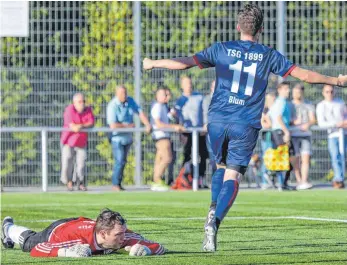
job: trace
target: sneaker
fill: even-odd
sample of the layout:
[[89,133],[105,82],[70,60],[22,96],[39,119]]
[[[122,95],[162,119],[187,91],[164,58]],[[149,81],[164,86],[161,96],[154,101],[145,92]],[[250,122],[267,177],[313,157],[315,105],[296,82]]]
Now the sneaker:
[[10,238],[8,235],[7,230],[8,232],[7,226],[12,225],[14,222],[12,217],[7,216],[7,217],[4,218],[2,225],[2,233],[1,240],[4,247],[5,248],[14,248],[14,243]]
[[282,185],[282,187],[281,187],[283,191],[295,191],[296,189],[297,188],[287,185]]
[[[213,211],[213,217],[211,213],[211,217],[213,218],[209,219],[209,215],[208,217],[209,221],[205,227],[205,234],[203,244],[203,248],[202,246],[203,251],[208,252],[215,252],[217,247],[217,233],[216,220]],[[210,211],[209,214],[210,216]]]
[[213,222],[213,220],[215,217],[215,211],[216,209],[212,207],[210,207],[208,214],[205,221],[204,227],[207,227],[208,223]]
[[333,188],[338,189],[344,189],[345,187],[344,182],[342,182],[334,181],[333,184]]
[[299,184],[296,188],[298,190],[302,190],[311,189],[313,185],[310,183],[307,182]]
[[163,181],[159,183],[153,182],[152,182],[151,186],[151,190],[154,191],[168,191],[170,187],[171,186],[166,185]]

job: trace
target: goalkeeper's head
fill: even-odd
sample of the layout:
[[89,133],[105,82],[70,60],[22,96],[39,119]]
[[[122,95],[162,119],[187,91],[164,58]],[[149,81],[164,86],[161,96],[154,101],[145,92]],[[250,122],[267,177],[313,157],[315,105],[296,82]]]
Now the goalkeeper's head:
[[111,210],[106,208],[102,210],[102,211],[99,215],[96,220],[95,231],[96,235],[97,243],[104,248],[109,249],[119,249],[123,245],[125,238],[126,224],[126,220],[122,217],[120,213]]

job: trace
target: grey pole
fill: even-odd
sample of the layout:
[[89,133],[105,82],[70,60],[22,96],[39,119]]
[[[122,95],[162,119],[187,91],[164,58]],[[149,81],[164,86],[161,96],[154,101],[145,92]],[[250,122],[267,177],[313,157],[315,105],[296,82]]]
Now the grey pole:
[[42,150],[41,148],[42,166],[42,188],[43,192],[47,192],[48,182],[48,160],[47,149],[48,151],[47,144],[47,130],[43,129],[41,132]]
[[197,191],[198,189],[199,171],[199,160],[198,162],[199,147],[198,142],[199,132],[195,130],[192,133],[192,154],[193,172],[193,191]]
[[[134,56],[133,60],[134,66],[134,83],[135,99],[138,104],[141,104],[141,5],[140,1],[135,1],[133,5],[134,25]],[[141,136],[141,132],[136,132],[135,135],[135,185],[139,187],[142,183],[142,155]],[[140,123],[139,119],[136,119],[136,127],[138,128],[140,127]]]
[[[285,55],[286,51],[285,49],[286,37],[286,2],[284,1],[277,1],[277,41],[276,39],[277,45],[277,49],[281,54]],[[284,78],[280,77],[278,79],[278,83],[282,82]]]

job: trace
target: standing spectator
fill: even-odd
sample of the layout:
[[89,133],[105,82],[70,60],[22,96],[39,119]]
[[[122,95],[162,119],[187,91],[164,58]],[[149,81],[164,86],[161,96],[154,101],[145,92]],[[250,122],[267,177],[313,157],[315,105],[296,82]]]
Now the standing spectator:
[[151,122],[153,129],[157,129],[152,133],[153,138],[155,142],[156,150],[156,154],[154,167],[153,182],[151,190],[156,191],[163,191],[168,190],[169,186],[161,179],[164,174],[166,169],[169,165],[172,160],[172,153],[170,137],[170,133],[158,129],[172,128],[179,132],[184,131],[184,127],[180,125],[176,124],[169,124],[169,111],[167,105],[167,94],[165,88],[162,87],[157,90],[156,95],[156,102],[152,105],[151,112]]
[[291,129],[291,138],[295,153],[294,163],[293,164],[294,170],[296,175],[300,176],[301,182],[297,186],[297,190],[303,190],[311,188],[312,184],[308,182],[310,161],[311,149],[311,139],[312,133],[309,128],[316,123],[315,112],[314,106],[304,101],[304,87],[301,83],[294,86],[292,93],[292,102],[295,108],[295,118],[293,122],[295,126]]
[[[184,76],[180,79],[183,92],[181,97],[177,99],[175,107],[176,112],[180,122],[185,128],[194,127],[203,127],[203,111],[202,107],[203,99],[203,95],[197,92],[193,92],[191,78]],[[199,135],[199,149],[200,161],[199,165],[200,183],[200,187],[208,188],[203,184],[206,167],[206,160],[208,156],[208,153],[206,149],[206,144],[205,135]],[[182,168],[186,163],[191,161],[192,137],[192,133],[184,133],[182,136],[184,144],[184,156]]]
[[[171,141],[172,160],[171,161],[168,167],[168,174],[167,185],[169,185],[171,186],[174,181],[174,167],[176,160],[177,157],[175,148],[174,143],[174,141]],[[178,121],[175,109],[170,107],[169,103],[172,97],[172,94],[170,89],[166,87],[166,105],[169,113],[168,114],[169,119],[172,123],[177,124]]]
[[[323,94],[324,100],[320,102],[317,106],[317,118],[319,127],[328,128],[328,147],[331,159],[333,171],[334,171],[333,186],[334,188],[341,189],[345,187],[344,180],[343,167],[344,165],[343,156],[340,151],[339,147],[341,139],[339,137],[339,128],[347,128],[347,116],[346,105],[342,100],[334,99],[334,87],[330,85],[324,85],[323,90]],[[347,148],[347,144],[346,129],[345,132],[344,139],[345,147],[345,151]]]
[[71,131],[63,131],[61,135],[62,153],[62,164],[61,179],[62,183],[66,184],[69,191],[73,191],[73,184],[71,178],[74,169],[79,182],[79,190],[86,191],[86,187],[84,183],[85,163],[87,155],[86,150],[88,135],[86,132],[81,132],[81,129],[94,127],[94,116],[91,107],[86,107],[83,93],[76,93],[73,97],[73,104],[68,105],[65,109],[64,114],[64,128],[69,128]]
[[[262,177],[262,181],[261,188],[264,190],[273,187],[266,169],[263,157],[267,149],[272,147],[271,138],[271,131],[262,131],[261,134],[261,144],[262,160],[261,171]],[[268,115],[269,110],[274,103],[276,99],[276,93],[274,92],[269,92],[266,94],[264,108],[261,119],[261,124],[263,129],[271,129],[272,125],[271,120]]]
[[[278,96],[274,103],[271,107],[268,113],[269,117],[270,117],[272,126],[272,130],[282,130],[284,134],[283,141],[289,145],[289,152],[291,163],[293,162],[294,158],[294,153],[293,146],[291,143],[291,138],[289,129],[290,125],[293,115],[293,108],[288,100],[290,92],[290,87],[288,82],[282,82],[277,88]],[[286,172],[284,181],[282,183],[282,189],[286,190],[290,190],[292,189],[287,183],[289,179],[290,175],[290,171]],[[297,183],[301,183],[300,175],[296,175]]]
[[[209,106],[211,102],[212,96],[214,92],[215,88],[215,81],[214,79],[211,83],[210,88],[210,94],[209,94],[204,97],[203,104],[203,113],[204,127],[206,130],[207,132],[208,116],[208,112]],[[206,135],[206,145],[209,157],[211,168],[212,166],[212,176],[217,169],[217,168],[211,145],[211,143],[208,135]]]
[[[137,104],[132,97],[127,96],[127,88],[123,85],[119,85],[115,91],[115,96],[109,103],[107,107],[107,123],[111,129],[126,128],[134,128],[135,126],[133,118],[134,114],[138,114],[141,121],[145,126],[148,134],[151,130],[151,126],[146,116]],[[111,142],[114,159],[114,165],[112,177],[113,191],[119,191],[124,190],[121,184],[122,183],[123,173],[129,150],[133,141],[132,132],[115,132],[112,132]]]

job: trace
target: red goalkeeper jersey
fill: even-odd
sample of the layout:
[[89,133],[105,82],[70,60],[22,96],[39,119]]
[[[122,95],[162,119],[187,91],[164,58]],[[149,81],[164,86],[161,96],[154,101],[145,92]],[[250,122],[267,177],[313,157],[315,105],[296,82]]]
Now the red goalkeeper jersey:
[[[31,256],[36,257],[57,257],[59,248],[63,248],[70,247],[76,244],[87,244],[89,245],[93,255],[102,254],[108,254],[114,251],[114,249],[104,249],[97,245],[94,229],[96,222],[88,218],[80,217],[80,218],[63,223],[54,228],[49,237],[48,242],[43,242],[36,245],[30,252]],[[132,246],[139,243],[148,247],[151,251],[152,255],[159,255],[164,254],[165,248],[158,243],[147,240],[139,234],[127,229],[125,233],[125,241],[121,248],[128,246]]]

